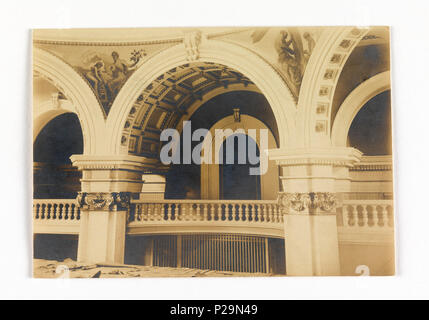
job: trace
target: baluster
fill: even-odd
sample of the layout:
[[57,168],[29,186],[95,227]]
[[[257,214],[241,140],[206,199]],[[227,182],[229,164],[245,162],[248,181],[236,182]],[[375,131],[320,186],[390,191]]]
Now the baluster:
[[272,208],[274,220],[273,218],[273,222],[278,223],[280,222],[280,218],[277,209],[276,211],[276,206],[273,204],[270,205]]
[[197,221],[201,221],[201,218],[200,205],[198,202],[196,205],[196,219]]
[[148,221],[152,221],[152,209],[151,204],[147,204],[147,217]]
[[359,227],[359,220],[358,213],[358,209],[357,205],[352,205],[352,215],[354,223],[353,224],[354,227]]
[[382,205],[382,212],[383,226],[384,228],[388,228],[389,227],[388,218],[389,218],[388,215],[388,211],[387,209],[388,205]]
[[59,206],[59,208],[58,219],[61,220],[63,219],[63,215],[64,205],[62,202]]
[[239,221],[243,220],[243,215],[242,217],[243,209],[242,204],[239,204],[238,207],[238,213]]
[[38,204],[34,204],[33,202],[33,219],[38,219]]
[[260,222],[261,220],[261,205],[259,204],[255,204],[254,207],[254,215],[253,215],[255,220],[253,221],[257,222]]
[[264,222],[268,222],[269,218],[269,216],[267,204],[264,204],[263,207],[263,212]]
[[215,212],[215,220],[217,221],[221,220],[221,208],[220,204],[214,204]]
[[212,202],[210,205],[210,220],[213,221],[214,219],[214,205]]
[[69,209],[70,205],[69,204],[65,204],[65,211],[64,220],[68,220],[69,218]]
[[167,204],[167,221],[171,221],[172,219],[172,204],[168,203],[170,204]]
[[47,207],[47,219],[51,219],[52,204],[48,204]]
[[269,216],[270,222],[275,222],[275,219],[273,210],[273,206],[270,204],[268,205],[269,211]]
[[367,207],[366,205],[362,205],[362,212],[363,226],[366,227],[368,226],[368,212]]
[[164,205],[162,203],[158,203],[157,205],[158,221],[160,221],[164,220],[164,209],[163,211]]
[[[252,219],[252,223],[254,220],[254,213],[252,209],[252,205],[250,203],[249,205],[245,205],[245,211],[246,221],[250,222],[251,220],[249,219]],[[253,213],[253,217],[252,215]]]
[[71,212],[70,216],[70,220],[74,220],[75,218],[75,206],[76,205],[72,204],[70,206],[70,212]]
[[275,206],[275,209],[279,218],[280,218],[280,222],[283,223],[284,223],[284,218],[283,213],[279,210],[279,206],[277,204],[273,206]]
[[203,221],[208,221],[208,210],[207,205],[205,202],[203,205]]
[[187,213],[187,208],[186,204],[182,204],[184,203],[180,204],[180,220],[186,221],[188,220]]
[[52,219],[55,219],[53,220],[57,219],[57,214],[58,204],[55,203],[52,208],[53,212],[52,213]]

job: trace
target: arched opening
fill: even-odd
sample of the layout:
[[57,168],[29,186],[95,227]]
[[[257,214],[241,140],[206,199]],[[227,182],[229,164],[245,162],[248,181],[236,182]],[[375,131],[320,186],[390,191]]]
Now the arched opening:
[[[249,155],[249,150],[255,150],[254,153],[258,158],[260,153],[256,142],[250,137],[244,134],[236,134],[227,138],[223,143],[220,154],[221,159],[222,159],[219,172],[220,190],[219,189],[220,198],[229,200],[238,199],[246,199],[257,200],[261,199],[261,190],[260,175],[250,175],[250,167],[259,168],[250,162]],[[240,154],[240,143],[245,145],[246,153],[242,159],[240,159],[243,155]],[[228,145],[232,145],[234,148],[228,148]],[[231,150],[233,151],[233,155],[231,156]]]
[[[260,93],[255,92],[238,90],[220,94],[209,100],[199,107],[192,115],[189,119],[191,123],[191,135],[199,128],[210,130],[224,119],[225,123],[220,124],[219,129],[225,128],[229,128],[233,131],[237,130],[229,125],[232,124],[238,128],[260,130],[265,128],[268,132],[268,148],[275,148],[279,146],[277,142],[279,134],[275,119],[269,104],[265,97]],[[201,183],[202,175],[202,165],[193,163],[188,164],[172,164],[166,176],[165,199],[220,199],[221,195],[219,187],[217,187],[216,192],[217,196],[207,195]],[[241,199],[270,199],[267,195],[273,197],[277,196],[279,182],[278,181],[278,172],[276,164],[270,161],[268,168],[268,172],[263,177],[253,178],[255,183],[259,180],[260,187],[257,195],[253,194],[250,198],[245,192],[241,195]],[[211,186],[218,185],[222,179],[220,170],[214,176],[203,180],[208,181]],[[233,108],[240,108],[241,122],[235,122],[232,116],[234,112]],[[203,137],[200,140],[191,142],[191,151],[203,141]],[[179,153],[183,156],[183,133],[182,131]],[[240,199],[240,192],[235,192],[235,197],[230,199]],[[219,166],[213,163],[209,165],[212,169]],[[225,172],[234,168],[230,167]],[[256,145],[258,152],[260,147]],[[229,192],[228,198],[232,196]],[[265,183],[260,181],[265,179]],[[228,180],[232,182],[233,178]]]
[[73,154],[83,154],[83,137],[81,128],[78,117],[73,113],[65,113],[56,117],[47,124],[41,131],[34,143],[33,155],[34,167],[34,199],[71,199],[76,197],[78,191],[80,191],[80,181],[81,175],[80,171],[73,167],[69,158]]
[[348,145],[358,149],[366,155],[369,156],[388,155],[392,155],[391,126],[391,100],[390,89],[377,95],[371,99],[362,107],[353,120],[348,133]]

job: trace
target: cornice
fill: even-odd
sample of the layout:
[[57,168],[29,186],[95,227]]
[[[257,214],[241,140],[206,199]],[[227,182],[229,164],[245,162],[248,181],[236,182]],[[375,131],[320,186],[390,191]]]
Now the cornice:
[[155,167],[160,162],[156,159],[152,159],[144,157],[129,155],[106,156],[90,155],[72,155],[70,158],[74,166],[78,167],[80,171],[81,170],[130,170],[145,171],[149,168]]
[[279,149],[274,149],[268,150],[269,158],[271,160],[275,160],[278,165],[289,165],[293,166],[306,165],[323,165],[346,166],[351,167],[360,161],[362,154],[359,150],[352,148],[313,148],[309,149],[303,148],[298,149],[291,149],[287,150]]
[[48,40],[34,39],[33,42],[34,44],[51,45],[56,45],[79,46],[140,46],[149,45],[166,44],[170,44],[179,43],[183,41],[183,37],[176,37],[178,38],[166,39],[155,40],[133,41],[75,41],[53,40]]

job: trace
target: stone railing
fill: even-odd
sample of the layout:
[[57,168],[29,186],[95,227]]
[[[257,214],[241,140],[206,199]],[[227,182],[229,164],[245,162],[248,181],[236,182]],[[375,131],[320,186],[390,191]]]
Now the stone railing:
[[344,200],[342,206],[342,228],[368,228],[373,229],[388,228],[393,228],[393,200]]
[[155,201],[133,200],[132,210],[130,211],[129,222],[148,221],[219,221],[259,223],[283,223],[283,216],[280,212],[276,201],[254,200],[165,200]]
[[76,200],[74,199],[33,199],[33,221],[34,233],[56,233],[60,234],[65,233],[78,233],[80,214],[80,209]]

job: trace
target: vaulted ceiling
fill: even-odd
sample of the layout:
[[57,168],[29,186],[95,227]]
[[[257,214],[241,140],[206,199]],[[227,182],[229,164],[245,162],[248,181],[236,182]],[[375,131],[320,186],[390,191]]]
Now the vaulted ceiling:
[[256,87],[249,79],[239,72],[223,65],[205,62],[197,62],[176,67],[161,75],[144,90],[135,102],[124,128],[125,133],[129,133],[129,140],[125,137],[122,142],[125,146],[128,142],[130,153],[149,156],[157,155],[159,144],[159,134],[166,128],[176,128],[182,120],[187,120],[196,109],[200,105],[215,91],[226,92],[232,88],[237,89],[251,87],[256,91]]

